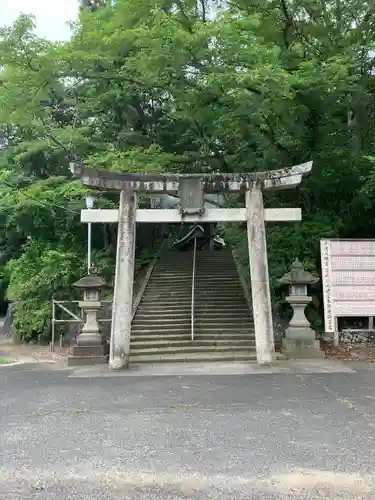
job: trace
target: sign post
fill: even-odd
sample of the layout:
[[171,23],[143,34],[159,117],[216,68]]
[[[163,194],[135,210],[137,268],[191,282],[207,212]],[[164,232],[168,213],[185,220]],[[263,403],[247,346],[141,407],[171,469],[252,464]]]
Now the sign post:
[[323,289],[325,332],[333,335],[334,344],[338,345],[339,341],[338,322],[338,317],[375,317],[375,240],[321,240],[322,279]]

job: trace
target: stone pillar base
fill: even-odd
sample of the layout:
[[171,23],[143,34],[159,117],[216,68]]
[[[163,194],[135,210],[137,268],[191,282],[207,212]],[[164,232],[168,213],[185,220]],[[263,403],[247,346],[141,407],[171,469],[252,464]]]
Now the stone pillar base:
[[295,358],[302,358],[306,359],[310,358],[324,358],[325,354],[320,348],[320,343],[318,340],[302,339],[295,339],[283,338],[282,343],[282,351],[287,357],[292,359]]
[[70,354],[68,358],[68,366],[86,366],[100,364],[104,364],[108,363],[109,351],[109,344],[104,345],[90,346],[80,346],[76,345],[72,346]]

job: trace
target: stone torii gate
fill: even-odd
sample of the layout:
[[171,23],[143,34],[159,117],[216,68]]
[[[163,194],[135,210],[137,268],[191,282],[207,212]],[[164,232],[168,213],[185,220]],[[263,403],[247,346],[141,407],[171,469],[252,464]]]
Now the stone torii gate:
[[[279,170],[239,174],[224,173],[202,174],[137,174],[112,172],[90,169],[74,163],[70,164],[71,172],[87,186],[97,190],[116,191],[120,193],[119,209],[85,209],[81,211],[81,221],[85,223],[118,223],[117,253],[112,316],[109,365],[111,369],[127,368],[129,364],[135,249],[135,228],[137,222],[174,223],[247,222],[248,242],[257,362],[262,365],[273,362],[275,353],[265,227],[265,222],[301,221],[301,210],[297,208],[265,209],[263,202],[263,190],[292,188],[299,185],[303,176],[312,170],[312,161],[303,164]],[[136,192],[145,192],[149,194],[166,193],[179,196],[181,200],[181,209],[136,209]],[[204,193],[234,192],[245,191],[246,206],[242,208],[204,208]]]

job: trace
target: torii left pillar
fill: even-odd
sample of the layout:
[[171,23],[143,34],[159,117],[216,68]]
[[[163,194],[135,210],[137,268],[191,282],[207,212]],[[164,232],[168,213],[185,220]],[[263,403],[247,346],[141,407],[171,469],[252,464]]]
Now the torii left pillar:
[[120,195],[117,246],[116,266],[112,315],[109,366],[112,369],[128,368],[129,366],[133,292],[135,253],[136,206],[136,198],[134,192],[130,190],[121,190]]

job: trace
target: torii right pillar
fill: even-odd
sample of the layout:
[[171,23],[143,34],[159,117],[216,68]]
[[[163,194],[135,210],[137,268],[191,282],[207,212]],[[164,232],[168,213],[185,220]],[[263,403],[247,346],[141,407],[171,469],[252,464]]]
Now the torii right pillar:
[[256,344],[257,360],[259,364],[271,364],[275,359],[275,352],[272,311],[268,264],[265,222],[265,212],[263,200],[263,190],[283,189],[296,187],[301,183],[302,177],[312,169],[312,161],[286,169],[282,169],[278,171],[260,172],[253,173],[253,180],[247,184],[245,193],[247,216],[248,245],[252,298]]

